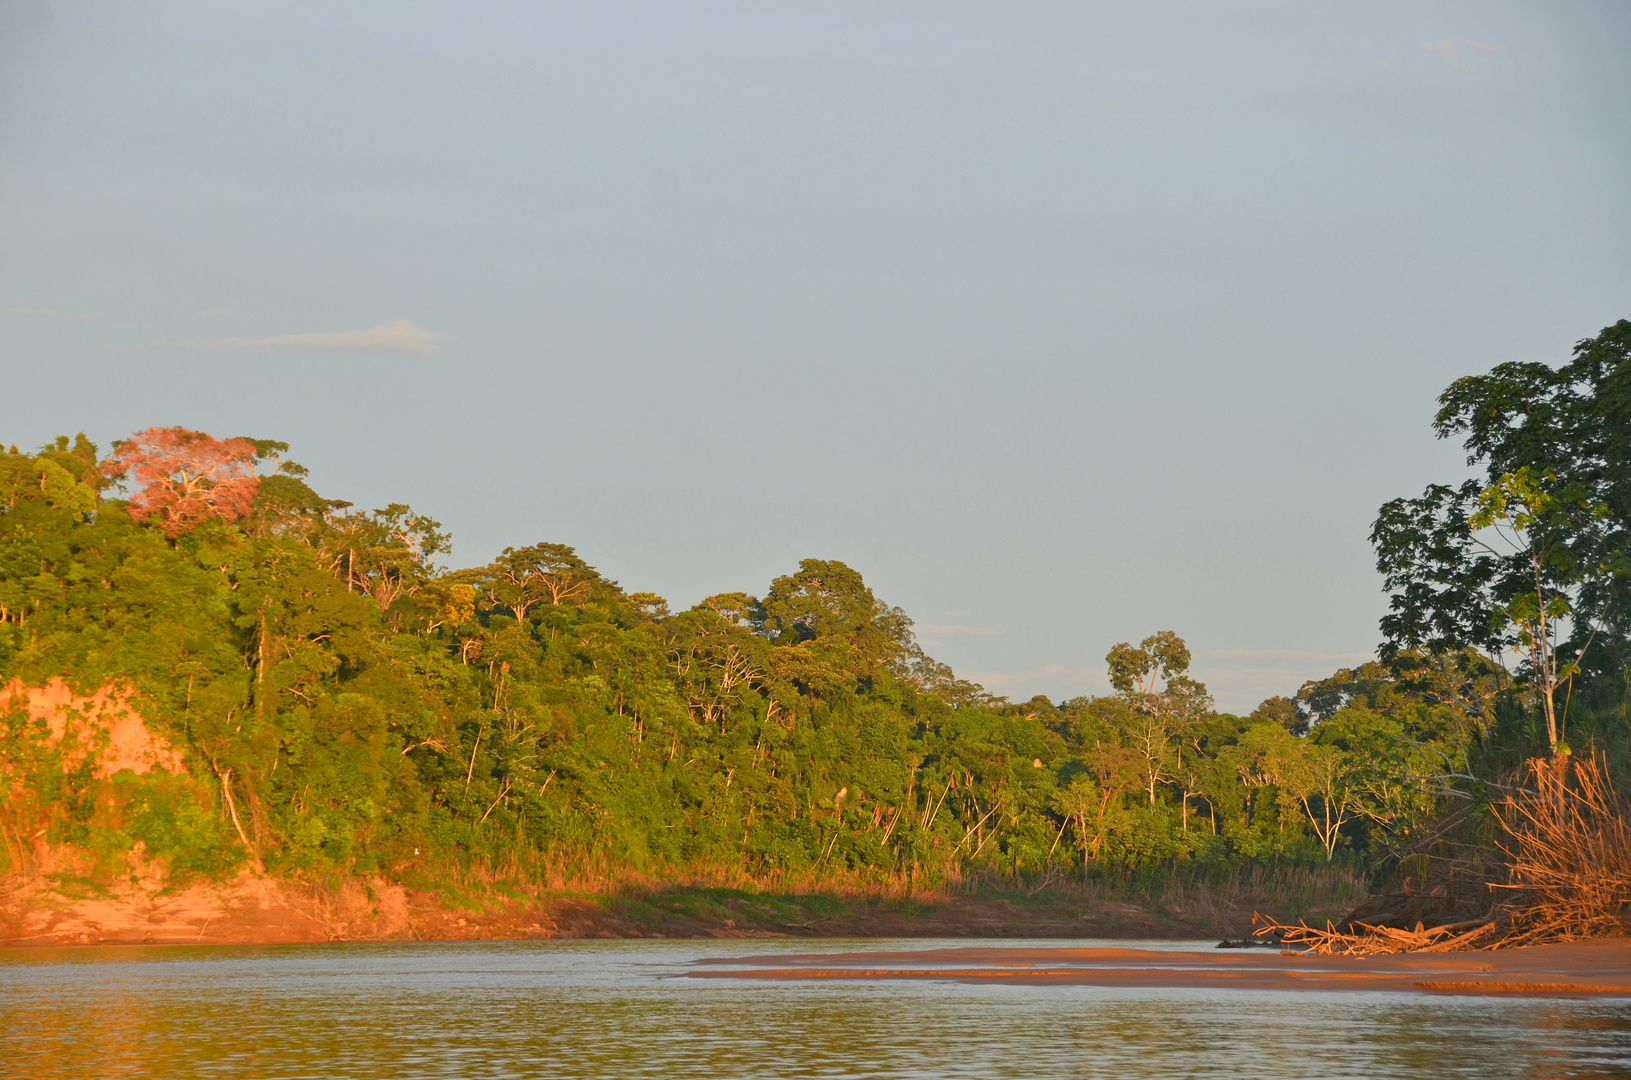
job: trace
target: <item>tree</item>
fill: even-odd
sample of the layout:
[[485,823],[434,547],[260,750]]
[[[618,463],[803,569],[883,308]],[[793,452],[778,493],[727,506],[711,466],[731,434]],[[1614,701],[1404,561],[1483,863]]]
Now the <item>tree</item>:
[[[46,573],[49,564],[68,554],[60,528],[76,529],[93,521],[99,500],[98,489],[102,481],[95,464],[96,450],[82,435],[72,449],[64,436],[32,455],[19,452],[15,446],[0,454],[0,652],[5,652],[8,622],[20,627],[41,605],[53,606],[61,592],[56,576]],[[56,542],[43,543],[41,533],[57,532]]]
[[1469,465],[1483,465],[1487,479],[1453,486],[1431,484],[1419,499],[1396,499],[1383,506],[1370,534],[1391,606],[1382,623],[1384,660],[1435,658],[1476,648],[1496,660],[1515,647],[1526,656],[1520,675],[1534,688],[1553,753],[1565,751],[1555,691],[1585,664],[1601,670],[1623,670],[1631,634],[1631,321],[1621,321],[1575,347],[1573,361],[1556,369],[1537,363],[1503,363],[1486,375],[1459,379],[1443,393],[1433,427],[1441,438],[1464,434]]
[[762,654],[766,647],[763,641],[710,609],[700,608],[676,616],[666,625],[668,657],[673,667],[675,685],[698,722],[724,730],[729,713],[765,682]]
[[398,598],[412,594],[437,573],[431,560],[451,549],[451,539],[441,531],[441,523],[415,512],[406,504],[394,503],[368,513],[351,513],[333,518],[331,533],[321,539],[320,546],[346,584],[348,591],[360,591],[372,596],[381,611],[387,611]]
[[774,579],[758,609],[759,631],[778,645],[792,645],[816,641],[844,641],[854,649],[860,674],[907,654],[912,647],[911,622],[901,611],[878,600],[857,571],[836,560],[804,559],[795,573]]
[[[1631,631],[1631,512],[1631,321],[1621,320],[1594,338],[1577,342],[1572,360],[1556,370],[1541,364],[1501,364],[1486,375],[1459,379],[1442,395],[1434,426],[1439,436],[1465,435],[1469,466],[1483,462],[1490,486],[1527,468],[1545,492],[1558,498],[1542,514],[1538,524],[1581,570],[1573,592],[1580,619],[1571,631],[1576,651],[1584,652],[1584,642],[1598,631],[1600,644],[1620,649]],[[1522,563],[1511,571],[1526,577]]]
[[1285,773],[1285,781],[1300,804],[1325,849],[1327,861],[1332,861],[1342,826],[1354,818],[1353,807],[1355,796],[1345,755],[1336,747],[1297,742],[1295,752],[1289,753]]
[[112,482],[102,476],[98,464],[96,447],[81,431],[71,444],[67,436],[60,436],[33,455],[19,453],[15,446],[0,455],[0,501],[6,510],[14,507],[19,498],[38,498],[56,507],[87,516],[95,510],[102,489]]
[[711,595],[692,607],[693,611],[712,611],[734,626],[751,627],[763,621],[762,611],[757,598],[742,592],[733,592]]
[[643,620],[661,621],[671,616],[667,599],[655,593],[642,591],[629,594],[624,598],[628,606]]
[[1222,748],[1218,755],[1220,763],[1232,767],[1245,794],[1240,823],[1243,832],[1255,824],[1259,808],[1258,797],[1264,789],[1274,789],[1280,805],[1279,829],[1283,833],[1285,825],[1285,811],[1297,803],[1291,781],[1296,773],[1304,744],[1279,725],[1270,721],[1256,721],[1241,732],[1235,744]]
[[1086,767],[1050,799],[1051,806],[1063,816],[1074,832],[1086,860],[1097,863],[1112,832],[1126,815],[1120,805],[1123,796],[1139,779],[1140,769],[1126,748],[1118,746],[1098,746],[1089,751],[1082,763]]
[[803,559],[795,573],[774,578],[759,609],[763,632],[778,643],[788,644],[822,637],[847,636],[860,632],[871,625],[881,606],[858,572],[835,560]]
[[518,622],[525,623],[528,611],[546,600],[553,606],[586,596],[599,575],[567,545],[547,542],[520,548],[507,547],[479,576],[491,601],[508,610]]
[[1569,588],[1581,580],[1580,566],[1568,552],[1561,550],[1556,533],[1546,527],[1546,519],[1557,515],[1561,501],[1581,499],[1579,490],[1549,491],[1528,465],[1504,476],[1480,493],[1478,510],[1470,519],[1475,541],[1493,551],[1493,544],[1483,538],[1492,533],[1518,558],[1526,562],[1530,575],[1524,590],[1504,597],[1494,610],[1495,627],[1514,638],[1514,646],[1524,654],[1528,674],[1536,690],[1547,729],[1549,746],[1559,748],[1563,734],[1557,700],[1558,688],[1570,682],[1578,669],[1577,659],[1560,664],[1558,649],[1561,626],[1575,614]]
[[1122,695],[1131,710],[1125,733],[1127,740],[1143,762],[1144,779],[1149,803],[1155,804],[1157,785],[1169,778],[1170,745],[1183,729],[1210,709],[1211,700],[1205,686],[1187,676],[1191,655],[1184,641],[1171,631],[1162,631],[1143,640],[1137,648],[1126,642],[1113,646],[1106,659],[1112,684]]
[[1292,734],[1299,737],[1307,734],[1310,728],[1310,719],[1297,700],[1277,695],[1263,700],[1250,715],[1249,720],[1269,720],[1279,724]]
[[903,656],[899,656],[890,664],[890,670],[897,678],[910,683],[920,692],[938,699],[955,708],[976,704],[991,707],[997,707],[1007,704],[1006,699],[990,693],[981,685],[958,677],[950,666],[932,658],[914,641]]
[[257,464],[271,462],[273,470],[260,476],[251,512],[239,525],[250,535],[260,537],[285,535],[320,544],[323,528],[332,512],[349,508],[352,504],[346,501],[325,499],[312,489],[304,479],[310,474],[305,467],[286,457],[290,445],[286,442],[242,436],[241,440],[254,445]]
[[[622,592],[563,544],[510,548],[486,567],[441,573],[442,526],[400,503],[366,513],[316,495],[279,442],[228,439],[238,470],[261,470],[250,512],[232,521],[224,504],[181,542],[168,542],[156,508],[147,527],[99,499],[95,447],[61,438],[36,454],[0,453],[0,686],[62,678],[79,688],[128,684],[152,729],[182,747],[191,777],[121,777],[98,789],[53,768],[21,808],[55,807],[18,836],[58,843],[89,835],[104,852],[132,847],[214,874],[253,851],[271,872],[469,874],[471,866],[527,884],[605,874],[796,873],[817,880],[940,879],[965,867],[1052,871],[1058,851],[1131,870],[1171,858],[1316,858],[1350,842],[1359,854],[1400,854],[1403,838],[1441,844],[1443,817],[1422,828],[1443,799],[1459,798],[1471,829],[1500,779],[1486,765],[1508,751],[1511,695],[1496,668],[1470,647],[1403,644],[1388,664],[1364,664],[1262,704],[1251,719],[1214,713],[1183,641],[1169,631],[1117,646],[1105,657],[1116,692],[1099,698],[1005,704],[925,655],[909,621],[842,562],[807,559],[764,594],[722,593],[680,612],[651,592]],[[1520,463],[1473,487],[1463,522],[1476,538],[1534,535],[1576,512],[1559,472]],[[1552,607],[1555,576],[1574,606],[1589,584],[1543,554],[1544,615],[1560,678],[1579,662],[1572,735],[1584,742],[1589,712],[1577,703],[1612,620],[1582,652],[1571,645],[1577,608]],[[1494,556],[1482,628],[1520,640],[1536,575],[1500,582],[1512,564]],[[29,762],[22,716],[0,714],[0,773]],[[219,477],[194,486],[202,504],[222,498]],[[1585,549],[1559,532],[1577,563]]]
[[1386,713],[1376,711],[1367,701],[1356,697],[1316,726],[1308,741],[1308,750],[1331,750],[1343,766],[1339,773],[1322,779],[1325,785],[1342,784],[1342,801],[1350,817],[1363,817],[1378,830],[1377,837],[1387,843],[1391,837],[1409,837],[1434,810],[1435,796],[1444,793],[1447,771],[1466,762],[1453,746],[1441,745],[1419,721],[1423,706],[1396,699]]
[[242,438],[218,440],[203,433],[179,427],[154,427],[134,434],[130,439],[115,443],[113,453],[101,466],[104,476],[117,481],[132,480],[137,487],[129,502],[129,515],[140,522],[156,517],[167,536],[173,538],[212,518],[231,523],[246,515],[253,505],[260,478],[253,472],[258,453],[253,442]]
[[[19,454],[14,446],[0,457],[0,511],[13,509],[20,499],[36,499],[84,518],[96,509],[102,480],[95,466],[95,447],[81,434],[75,448],[69,449],[67,437],[59,437],[55,443],[42,448],[37,455]],[[83,463],[86,456],[91,463],[88,475]]]

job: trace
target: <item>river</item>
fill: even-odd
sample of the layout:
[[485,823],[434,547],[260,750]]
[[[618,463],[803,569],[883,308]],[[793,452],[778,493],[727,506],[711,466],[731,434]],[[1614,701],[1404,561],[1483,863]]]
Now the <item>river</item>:
[[[1310,993],[978,985],[944,982],[762,982],[684,977],[695,960],[767,952],[931,948],[947,942],[735,939],[364,944],[258,947],[114,947],[0,952],[0,1077],[467,1078],[498,1078],[1051,1077],[1477,1078],[1631,1077],[1631,1001],[1454,997],[1360,991]],[[1207,944],[1140,943],[1147,948],[1205,948]]]

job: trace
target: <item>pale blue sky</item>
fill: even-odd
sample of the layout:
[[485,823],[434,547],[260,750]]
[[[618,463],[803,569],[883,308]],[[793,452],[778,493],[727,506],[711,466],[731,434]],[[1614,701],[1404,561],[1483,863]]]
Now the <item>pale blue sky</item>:
[[1631,4],[1044,3],[53,3],[0,0],[0,440],[31,446],[82,428],[101,443],[156,423],[290,440],[322,492],[372,507],[405,500],[449,526],[461,565],[540,539],[570,542],[612,578],[685,606],[718,590],[757,591],[806,556],[844,559],[916,619],[930,653],[1013,697],[1101,692],[1107,647],[1166,628],[1186,636],[1222,706],[1240,709],[1367,655],[1384,605],[1365,535],[1380,502],[1463,472],[1459,451],[1430,437],[1433,397],[1453,378],[1511,359],[1562,361],[1572,343],[1631,311]]

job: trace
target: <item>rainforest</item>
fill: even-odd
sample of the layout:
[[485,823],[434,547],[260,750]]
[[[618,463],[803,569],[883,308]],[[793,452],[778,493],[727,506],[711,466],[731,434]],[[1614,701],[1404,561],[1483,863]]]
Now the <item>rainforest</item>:
[[[1514,791],[1570,759],[1624,779],[1631,735],[1631,322],[1581,342],[1563,365],[1511,364],[1455,382],[1440,399],[1437,434],[1464,440],[1474,475],[1383,506],[1371,537],[1390,600],[1377,659],[1268,699],[1246,716],[1217,711],[1178,628],[1130,627],[1104,658],[1110,695],[1008,702],[961,678],[917,644],[910,615],[873,593],[859,569],[815,552],[781,576],[685,607],[606,577],[562,535],[506,550],[486,565],[460,567],[433,507],[360,508],[336,497],[277,440],[154,426],[103,449],[82,435],[0,455],[0,871],[15,877],[50,866],[93,882],[155,867],[164,881],[221,880],[244,872],[303,882],[497,882],[522,891],[707,880],[822,888],[936,888],[975,877],[1028,889],[1178,868],[1206,872],[1340,868],[1369,882],[1397,882],[1497,850]],[[136,736],[122,736],[112,716],[139,718]]]

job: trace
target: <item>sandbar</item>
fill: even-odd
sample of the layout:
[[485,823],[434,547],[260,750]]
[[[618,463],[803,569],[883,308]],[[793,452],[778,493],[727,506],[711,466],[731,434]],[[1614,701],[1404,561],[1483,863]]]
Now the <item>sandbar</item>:
[[929,980],[1012,985],[1315,991],[1377,991],[1480,996],[1631,997],[1631,937],[1490,951],[1350,957],[1258,950],[1161,950],[1115,947],[1045,947],[969,946],[927,950],[784,954],[698,959],[684,975],[688,977],[782,981],[823,980]]

